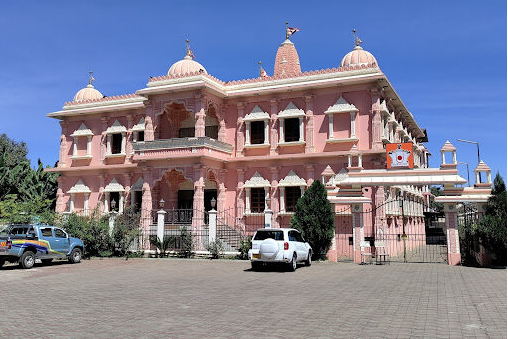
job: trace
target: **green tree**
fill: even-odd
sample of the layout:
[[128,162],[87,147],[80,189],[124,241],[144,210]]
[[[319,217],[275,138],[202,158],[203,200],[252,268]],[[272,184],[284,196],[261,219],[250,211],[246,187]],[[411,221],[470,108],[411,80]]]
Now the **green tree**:
[[[433,198],[430,203],[430,208],[436,212],[439,213],[443,213],[444,211],[444,204],[442,203],[435,202]],[[435,197],[437,197],[441,195],[442,193],[442,191],[440,187],[436,186],[432,186],[431,189],[431,194]]]
[[295,208],[295,212],[291,219],[290,224],[291,227],[299,230],[312,247],[313,251],[313,257],[317,259],[324,257],[331,244],[334,234],[334,214],[324,186],[319,180],[315,180],[310,187],[298,201]]
[[506,187],[503,179],[498,172],[494,180],[494,187],[492,191],[492,195],[487,202],[484,216],[479,222],[475,230],[476,235],[482,239],[484,246],[496,256],[496,264],[502,265],[506,265],[507,237],[507,196]]
[[21,163],[30,161],[27,158],[28,150],[24,142],[17,142],[9,138],[8,138],[6,134],[0,134],[0,154],[5,154],[5,166],[12,168]]

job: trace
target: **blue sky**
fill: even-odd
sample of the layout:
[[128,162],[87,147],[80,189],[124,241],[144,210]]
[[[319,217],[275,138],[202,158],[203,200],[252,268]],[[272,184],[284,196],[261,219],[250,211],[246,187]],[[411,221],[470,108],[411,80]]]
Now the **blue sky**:
[[[27,143],[32,164],[40,157],[44,163],[53,165],[57,159],[60,129],[58,121],[46,117],[46,113],[58,110],[81,88],[87,84],[88,70],[92,69],[97,80],[94,85],[106,96],[132,93],[146,84],[149,76],[164,75],[171,64],[184,56],[184,38],[189,38],[197,60],[207,68],[208,72],[222,80],[250,78],[258,75],[258,59],[271,75],[277,46],[283,41],[285,20],[302,30],[293,36],[304,71],[338,66],[342,58],[352,47],[351,29],[356,28],[365,49],[374,54],[381,68],[419,124],[428,130],[429,140],[427,146],[433,154],[430,165],[439,167],[439,149],[448,138],[458,148],[458,160],[470,163],[470,172],[477,165],[476,146],[457,142],[457,138],[479,141],[483,160],[506,179],[506,134],[507,130],[506,65],[506,1],[427,1],[423,2],[397,1],[290,1],[220,1],[123,1],[1,1],[0,9],[0,132]],[[462,177],[467,177],[465,166],[460,166]]]

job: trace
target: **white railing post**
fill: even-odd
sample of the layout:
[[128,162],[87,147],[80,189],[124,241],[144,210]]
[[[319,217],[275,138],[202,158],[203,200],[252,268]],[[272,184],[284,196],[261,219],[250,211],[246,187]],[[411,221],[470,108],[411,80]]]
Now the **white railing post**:
[[215,209],[211,209],[208,213],[209,217],[209,229],[208,240],[209,244],[213,243],[216,239],[217,229],[217,212]]
[[161,209],[157,211],[157,237],[161,243],[163,242],[164,238],[164,226],[165,216],[167,212],[162,209]]

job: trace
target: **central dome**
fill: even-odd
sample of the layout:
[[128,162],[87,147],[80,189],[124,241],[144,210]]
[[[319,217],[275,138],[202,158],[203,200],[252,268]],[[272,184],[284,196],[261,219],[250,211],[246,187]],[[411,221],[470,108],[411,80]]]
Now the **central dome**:
[[84,88],[78,91],[74,97],[73,101],[75,101],[79,102],[91,100],[101,99],[104,97],[103,96],[98,90],[94,88],[92,84],[91,83]]
[[202,73],[207,74],[206,70],[201,64],[196,61],[194,61],[190,55],[186,55],[183,60],[178,61],[171,66],[167,74],[169,76],[176,76],[193,73]]
[[360,46],[357,45],[354,50],[345,55],[341,62],[340,67],[344,67],[360,65],[369,65],[377,62],[374,56],[369,52],[365,50]]

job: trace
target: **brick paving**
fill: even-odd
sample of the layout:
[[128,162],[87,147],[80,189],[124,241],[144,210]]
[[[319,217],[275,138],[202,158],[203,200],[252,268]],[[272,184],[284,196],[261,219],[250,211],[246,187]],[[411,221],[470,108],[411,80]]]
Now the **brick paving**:
[[393,264],[383,266],[320,262],[308,267],[301,267],[294,273],[278,271],[252,272],[248,262],[171,259],[110,259],[104,260],[94,259],[77,265],[59,264],[40,266],[28,271],[9,266],[0,269],[0,338],[283,338],[506,338],[506,317],[507,307],[506,270],[497,270],[447,266],[443,264]]

